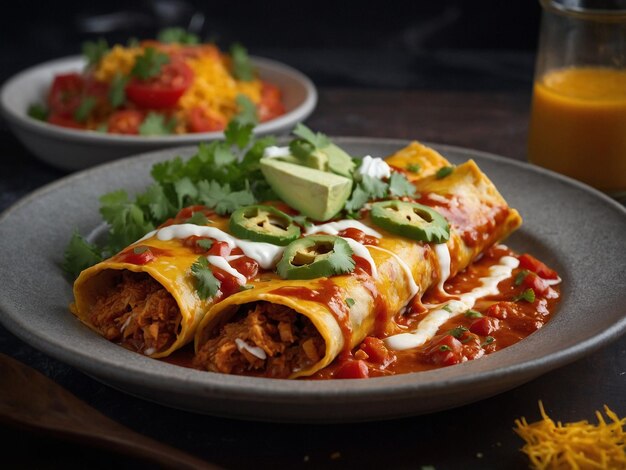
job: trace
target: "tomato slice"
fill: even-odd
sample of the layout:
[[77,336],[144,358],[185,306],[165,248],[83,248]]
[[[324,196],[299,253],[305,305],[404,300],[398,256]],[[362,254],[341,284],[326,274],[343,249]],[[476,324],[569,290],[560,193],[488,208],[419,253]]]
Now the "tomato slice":
[[128,84],[125,90],[128,99],[139,107],[152,109],[169,108],[174,107],[180,98],[193,82],[194,74],[192,69],[184,62],[180,61],[173,61],[163,66],[159,75],[147,80],[140,80],[134,77]]
[[285,113],[285,108],[282,102],[281,93],[280,89],[274,85],[269,83],[263,82],[261,92],[261,99],[258,107],[259,121],[264,122],[273,119]]
[[542,278],[547,279],[558,279],[558,274],[553,270],[540,261],[528,254],[524,254],[519,257],[520,267],[532,271],[538,275]]
[[144,119],[144,115],[142,112],[134,110],[121,110],[115,112],[109,117],[108,124],[108,132],[116,134],[129,134],[134,135],[139,134],[139,128]]
[[84,85],[84,79],[77,73],[72,73],[68,74],[63,74],[55,76],[48,96],[48,104],[52,113],[65,117],[72,117],[81,102]]
[[212,132],[224,130],[227,124],[225,119],[221,116],[202,106],[198,106],[191,109],[189,113],[189,126],[191,132]]
[[58,126],[75,129],[83,129],[84,125],[76,121],[71,117],[67,117],[62,115],[53,113],[48,117],[47,122]]

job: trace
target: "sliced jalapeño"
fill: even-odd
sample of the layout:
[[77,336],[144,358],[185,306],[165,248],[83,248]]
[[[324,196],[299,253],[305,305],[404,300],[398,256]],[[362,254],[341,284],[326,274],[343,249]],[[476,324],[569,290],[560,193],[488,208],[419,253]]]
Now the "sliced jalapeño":
[[348,273],[354,270],[355,262],[352,257],[353,252],[347,241],[339,237],[327,235],[313,235],[296,240],[287,246],[283,255],[277,266],[277,272],[283,279],[313,279]]
[[448,240],[450,235],[449,224],[443,216],[433,209],[422,204],[393,200],[373,203],[371,207],[371,218],[374,223],[387,231],[412,239],[429,243],[442,243]]
[[285,246],[300,237],[300,228],[295,223],[291,217],[274,207],[262,205],[253,205],[240,208],[232,213],[229,224],[230,232],[237,237],[254,241],[270,243],[276,245]]

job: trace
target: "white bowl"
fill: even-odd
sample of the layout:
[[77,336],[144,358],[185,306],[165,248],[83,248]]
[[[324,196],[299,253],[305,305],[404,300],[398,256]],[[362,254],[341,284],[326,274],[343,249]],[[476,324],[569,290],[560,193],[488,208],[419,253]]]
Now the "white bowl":
[[[35,156],[52,165],[67,170],[79,170],[122,157],[162,148],[194,144],[223,137],[223,132],[194,133],[181,135],[151,136],[118,135],[64,128],[31,118],[26,112],[32,103],[42,103],[55,75],[82,70],[85,62],[79,55],[47,62],[30,68],[10,78],[0,89],[0,108],[10,127],[19,139]],[[273,60],[253,57],[252,60],[261,78],[278,86],[282,92],[286,114],[257,126],[254,132],[259,135],[286,131],[309,116],[317,103],[317,91],[310,79],[295,69]]]

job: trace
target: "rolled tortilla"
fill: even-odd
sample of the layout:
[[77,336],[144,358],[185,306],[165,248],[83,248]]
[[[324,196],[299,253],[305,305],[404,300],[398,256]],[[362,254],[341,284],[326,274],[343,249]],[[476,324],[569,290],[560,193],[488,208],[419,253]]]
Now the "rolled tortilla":
[[[366,217],[361,222],[382,234],[377,246],[365,245],[376,266],[377,276],[367,275],[357,268],[353,274],[308,281],[274,281],[234,295],[213,306],[200,324],[195,338],[196,368],[220,372],[286,378],[309,376],[327,366],[343,352],[348,352],[370,334],[384,336],[398,332],[393,319],[415,296],[419,299],[427,289],[435,286],[442,287],[445,280],[467,267],[482,251],[507,236],[522,223],[518,212],[510,208],[489,180],[472,161],[459,166],[446,178],[438,179],[434,174],[439,167],[451,165],[442,156],[416,143],[390,157],[394,166],[401,164],[402,168],[417,164],[424,169],[425,177],[415,179],[414,183],[420,194],[418,202],[437,208],[451,223],[451,236],[447,243],[438,245],[416,242],[381,230]],[[271,306],[284,306],[293,317],[302,316],[312,323],[324,346],[310,354],[305,351],[308,338],[284,339],[280,333],[281,319],[272,320]],[[333,302],[306,300],[298,288],[312,297],[326,290],[336,290]],[[259,316],[255,324],[245,328],[252,314]],[[291,358],[290,366],[284,367],[284,355]],[[284,318],[284,308],[278,317]]]

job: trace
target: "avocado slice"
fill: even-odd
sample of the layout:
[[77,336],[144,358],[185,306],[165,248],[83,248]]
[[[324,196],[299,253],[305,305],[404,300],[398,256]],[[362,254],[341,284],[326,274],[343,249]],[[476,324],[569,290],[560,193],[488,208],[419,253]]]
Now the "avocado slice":
[[289,205],[311,219],[318,221],[324,221],[328,220],[338,213],[344,206],[351,193],[353,183],[351,179],[331,173],[286,162],[275,159],[261,159],[261,170],[269,184],[279,197]]
[[328,170],[336,174],[350,178],[351,178],[355,168],[355,164],[351,157],[342,149],[334,144],[330,144],[322,149],[321,152],[325,153],[328,157]]

